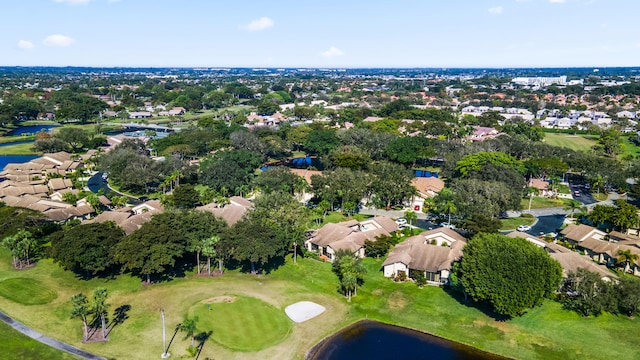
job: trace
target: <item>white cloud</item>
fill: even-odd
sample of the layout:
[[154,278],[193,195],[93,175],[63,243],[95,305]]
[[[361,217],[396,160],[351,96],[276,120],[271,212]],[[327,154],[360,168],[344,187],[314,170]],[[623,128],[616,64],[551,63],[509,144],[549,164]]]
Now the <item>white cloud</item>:
[[503,13],[504,9],[502,6],[495,6],[497,7],[492,7],[488,9],[489,14],[498,15]]
[[29,50],[34,48],[35,47],[33,43],[29,41],[25,40],[19,40],[17,44],[17,47],[20,49],[25,50]]
[[72,5],[75,5],[86,4],[93,0],[54,0],[54,2],[59,3],[64,3]]
[[248,24],[242,27],[244,29],[248,31],[261,31],[265,30],[274,26],[274,21],[268,17],[262,17],[260,18],[252,21]]
[[43,41],[43,44],[50,47],[67,47],[71,45],[76,41],[72,38],[64,35],[56,34],[55,34],[47,36]]
[[550,3],[564,3],[567,1],[565,0],[549,0]]
[[338,48],[334,46],[332,46],[327,50],[321,53],[322,57],[326,58],[327,59],[338,57],[344,55],[344,52]]

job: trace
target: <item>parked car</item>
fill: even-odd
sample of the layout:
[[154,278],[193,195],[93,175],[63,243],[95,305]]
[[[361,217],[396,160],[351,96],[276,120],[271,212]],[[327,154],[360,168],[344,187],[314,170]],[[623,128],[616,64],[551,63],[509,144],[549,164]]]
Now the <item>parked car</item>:
[[396,224],[400,226],[401,225],[405,225],[407,224],[407,220],[404,218],[399,218],[395,220]]
[[521,225],[517,227],[517,231],[524,232],[529,231],[531,230],[531,226],[527,225]]
[[455,225],[452,224],[448,222],[443,222],[438,225],[441,227],[445,227],[450,229],[454,229],[456,228]]
[[576,197],[580,197],[581,195],[580,191],[576,190],[575,192],[574,190],[574,196]]
[[588,190],[589,188],[590,190],[590,184],[586,183],[584,186],[584,188]]

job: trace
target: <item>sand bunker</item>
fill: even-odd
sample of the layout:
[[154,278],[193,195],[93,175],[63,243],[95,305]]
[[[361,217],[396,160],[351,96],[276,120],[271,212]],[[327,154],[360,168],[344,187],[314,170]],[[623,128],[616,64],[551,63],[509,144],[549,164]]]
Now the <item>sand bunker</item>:
[[300,323],[311,319],[321,314],[325,311],[325,308],[322,306],[313,302],[307,301],[303,301],[290,305],[285,308],[285,312],[290,319],[296,323]]
[[202,300],[202,303],[206,304],[221,303],[231,303],[235,301],[237,299],[233,296],[218,296],[216,297],[211,298],[204,300]]

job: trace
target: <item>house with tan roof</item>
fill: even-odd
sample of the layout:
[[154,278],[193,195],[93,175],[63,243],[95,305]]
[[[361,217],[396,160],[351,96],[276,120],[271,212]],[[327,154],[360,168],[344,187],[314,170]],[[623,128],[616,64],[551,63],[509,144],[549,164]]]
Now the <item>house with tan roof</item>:
[[394,277],[401,273],[410,278],[414,277],[416,272],[422,272],[428,284],[435,285],[447,284],[454,262],[460,260],[466,241],[460,234],[448,228],[443,227],[427,231],[415,236],[410,237],[396,245],[382,265],[384,277]]
[[[617,266],[620,252],[628,252],[640,256],[640,248],[633,243],[626,242],[620,242],[620,237],[619,233],[614,233],[612,242],[611,236],[591,226],[581,224],[579,225],[570,225],[561,232],[565,239],[573,244],[594,262],[611,267]],[[640,276],[640,264],[631,265],[627,264],[624,270],[637,276]]]
[[164,207],[161,203],[160,200],[155,199],[153,200],[149,200],[143,203],[133,207],[131,210],[134,214],[140,214],[144,212],[159,213],[164,211]]
[[226,222],[228,226],[232,226],[239,221],[240,221],[245,214],[253,205],[250,201],[238,196],[234,196],[229,199],[229,204],[222,206],[220,204],[212,203],[195,208],[200,211],[207,211],[213,213],[215,217],[222,218]]
[[412,210],[420,212],[424,206],[425,199],[434,197],[445,187],[445,183],[440,179],[436,177],[416,177],[412,179],[411,184],[417,189],[418,195],[413,198],[412,205]]
[[354,220],[338,223],[330,223],[325,225],[316,231],[312,231],[305,243],[306,248],[310,251],[315,252],[320,256],[324,256],[329,261],[333,261],[337,252],[341,250],[347,250],[359,257],[365,257],[364,249],[365,241],[375,241],[378,236],[389,236],[394,232],[398,230],[398,225],[391,219],[387,217],[380,216],[360,221]]

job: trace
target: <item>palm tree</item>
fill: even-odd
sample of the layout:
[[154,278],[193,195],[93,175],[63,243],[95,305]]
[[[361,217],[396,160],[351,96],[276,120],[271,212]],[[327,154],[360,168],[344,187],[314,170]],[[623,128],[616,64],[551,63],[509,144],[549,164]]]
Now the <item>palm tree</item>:
[[71,300],[72,306],[71,314],[71,318],[80,318],[83,323],[83,342],[87,340],[88,332],[88,328],[87,317],[90,313],[88,299],[83,293],[79,293],[72,296]]
[[344,290],[349,302],[351,301],[352,291],[356,290],[357,282],[357,277],[355,273],[351,272],[348,272],[342,275],[341,284]]
[[183,332],[185,333],[185,339],[189,338],[190,336],[191,340],[191,348],[195,347],[195,334],[197,330],[197,324],[198,318],[199,317],[195,316],[192,318],[186,317],[182,323],[178,325],[178,329]]
[[92,309],[94,314],[100,317],[103,336],[103,339],[106,339],[106,316],[109,305],[106,302],[108,296],[108,292],[106,288],[99,287],[94,290],[92,295],[94,303]]
[[602,176],[600,175],[598,175],[592,179],[592,186],[595,187],[598,195],[600,194],[600,187],[604,184],[604,180]]
[[565,210],[570,210],[570,215],[571,219],[573,219],[574,213],[575,210],[578,209],[581,203],[577,201],[573,200],[568,203],[568,204],[565,208]]
[[204,239],[202,243],[201,251],[203,255],[207,256],[207,260],[208,276],[211,276],[211,258],[217,256],[216,246],[220,240],[220,236],[211,236],[211,237]]
[[629,271],[627,270],[634,266],[640,255],[632,253],[631,250],[619,250],[618,252],[618,256],[617,261],[618,265],[623,265],[624,272],[625,271]]
[[406,211],[404,214],[405,219],[408,221],[411,226],[413,226],[413,221],[416,221],[417,219],[417,215],[415,211],[408,210],[410,211]]

